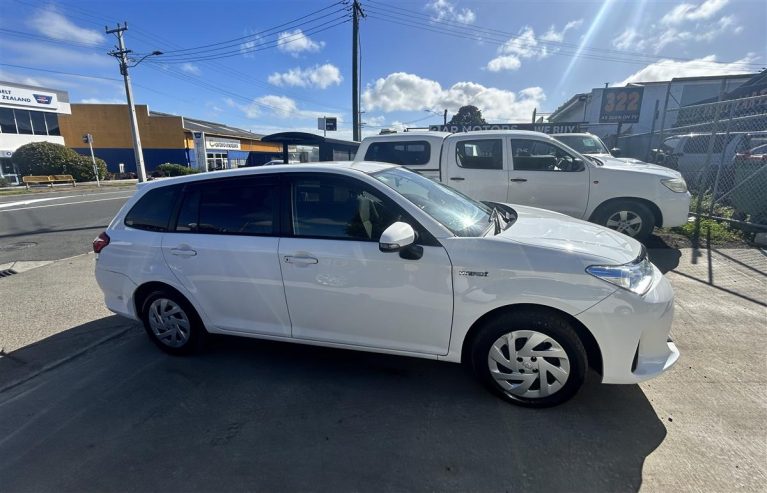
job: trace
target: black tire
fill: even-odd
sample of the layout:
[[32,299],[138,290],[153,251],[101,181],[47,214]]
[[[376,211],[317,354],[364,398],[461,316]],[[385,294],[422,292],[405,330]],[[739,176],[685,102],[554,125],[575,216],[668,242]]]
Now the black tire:
[[[205,346],[208,335],[201,320],[193,306],[181,295],[171,290],[157,290],[149,294],[144,300],[141,306],[141,319],[148,336],[160,349],[169,354],[176,355],[187,355],[201,351]],[[163,300],[167,300],[179,307],[189,324],[188,335],[182,343],[176,346],[170,342],[170,338],[163,339],[155,332],[150,321],[153,303],[161,304]],[[177,314],[172,317],[182,320]],[[173,342],[178,343],[179,338],[175,338]]]
[[[559,315],[541,310],[528,310],[504,314],[490,320],[482,327],[472,343],[470,355],[470,366],[476,377],[494,393],[509,402],[525,407],[540,408],[558,405],[572,398],[582,386],[587,372],[587,357],[585,349],[577,334],[569,322]],[[494,345],[502,336],[514,332],[519,335],[526,331],[533,331],[549,337],[565,352],[569,366],[569,374],[561,387],[549,395],[530,397],[515,395],[503,387],[492,375],[490,353]],[[554,358],[561,369],[565,367],[562,360],[557,358],[540,357],[539,368],[528,370],[538,376],[533,377],[531,373],[526,373],[532,378],[538,378],[543,374],[549,383],[554,375],[546,370],[542,363],[548,362],[550,367]],[[516,372],[512,370],[502,372],[510,376],[519,376],[526,371],[523,367]],[[529,387],[535,393],[535,385],[540,390],[540,380]],[[533,339],[518,339],[524,343]],[[515,358],[505,355],[510,361]],[[558,349],[550,345],[547,349]],[[506,383],[513,383],[512,377]]]
[[[639,241],[644,241],[651,235],[654,229],[656,220],[654,214],[647,206],[640,202],[632,200],[621,200],[612,202],[600,207],[594,215],[592,221],[598,224],[623,233]],[[637,215],[641,220],[641,226],[635,234],[621,230],[607,223],[617,214],[619,215],[623,210],[628,213],[627,217],[630,219]]]

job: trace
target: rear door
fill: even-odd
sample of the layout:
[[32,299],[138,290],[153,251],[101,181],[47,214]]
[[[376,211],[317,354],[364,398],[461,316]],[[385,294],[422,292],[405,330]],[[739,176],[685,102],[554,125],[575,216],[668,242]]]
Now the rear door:
[[[453,305],[451,264],[444,248],[381,191],[357,179],[330,173],[290,174],[289,212],[287,228],[291,234],[280,241],[280,254],[284,283],[294,338],[392,350],[409,351],[430,354],[446,354],[450,337]],[[404,259],[397,253],[380,251],[378,243],[381,233],[395,221],[406,221],[418,231],[423,254],[419,259]]]
[[499,137],[489,137],[468,136],[447,140],[447,153],[442,159],[446,161],[447,175],[446,184],[477,200],[506,202],[509,185],[509,168],[503,143],[503,139]]
[[197,304],[220,330],[283,336],[290,336],[290,324],[284,294],[278,254],[279,234],[279,177],[267,175],[252,175],[199,182],[186,186],[171,232],[163,235],[162,246],[164,258],[176,277],[194,297]]
[[551,143],[540,140],[511,138],[512,169],[510,172],[508,202],[551,210],[582,219],[587,207],[590,187],[589,168],[584,162],[577,160],[562,148]]

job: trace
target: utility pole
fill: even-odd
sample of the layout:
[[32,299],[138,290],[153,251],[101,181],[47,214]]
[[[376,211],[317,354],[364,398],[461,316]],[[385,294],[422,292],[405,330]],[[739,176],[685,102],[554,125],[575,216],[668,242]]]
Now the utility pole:
[[445,109],[444,112],[443,117],[443,121],[444,125],[447,125],[447,119],[448,109]]
[[128,29],[126,21],[122,27],[118,22],[116,29],[111,29],[105,28],[106,34],[115,34],[118,40],[118,49],[110,52],[108,54],[118,59],[121,75],[123,75],[125,87],[127,102],[129,109],[134,151],[138,178],[139,183],[146,181],[146,175],[140,138],[136,112],[133,100],[132,88],[128,71],[128,54],[132,52],[126,49],[123,34]]
[[353,29],[352,52],[352,97],[353,101],[352,105],[353,117],[353,141],[361,141],[361,131],[359,105],[359,69],[358,65],[359,59],[359,16],[365,16],[358,0],[354,0],[352,6]]

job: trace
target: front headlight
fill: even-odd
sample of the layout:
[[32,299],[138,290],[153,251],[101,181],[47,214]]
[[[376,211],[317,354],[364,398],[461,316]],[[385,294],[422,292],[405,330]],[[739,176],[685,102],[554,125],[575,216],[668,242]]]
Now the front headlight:
[[669,179],[662,179],[661,183],[670,190],[674,192],[681,193],[687,192],[687,186],[685,180],[682,178],[673,178]]
[[649,289],[652,283],[654,272],[653,266],[643,251],[643,254],[636,260],[628,264],[614,266],[604,265],[595,265],[587,267],[586,272],[598,278],[640,295],[644,295]]

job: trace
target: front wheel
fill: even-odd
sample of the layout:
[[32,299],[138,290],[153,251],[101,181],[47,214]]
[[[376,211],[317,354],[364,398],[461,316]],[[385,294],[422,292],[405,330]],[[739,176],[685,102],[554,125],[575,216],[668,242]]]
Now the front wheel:
[[595,215],[594,222],[601,225],[627,235],[637,240],[642,241],[649,237],[655,226],[655,217],[648,207],[639,202],[633,201],[616,201],[605,206],[599,209]]
[[511,403],[527,407],[547,407],[561,404],[574,396],[584,383],[587,366],[587,358],[585,348],[569,322],[557,315],[533,310],[499,316],[484,326],[473,343],[471,358],[471,365],[476,376],[495,393]]

